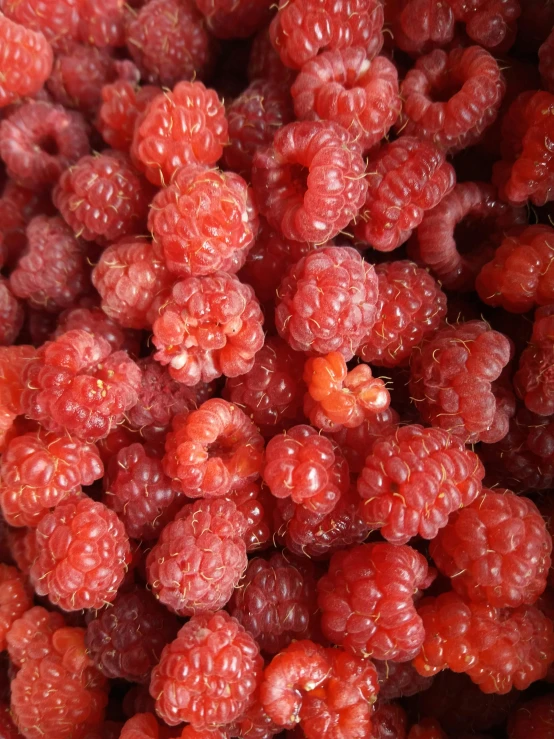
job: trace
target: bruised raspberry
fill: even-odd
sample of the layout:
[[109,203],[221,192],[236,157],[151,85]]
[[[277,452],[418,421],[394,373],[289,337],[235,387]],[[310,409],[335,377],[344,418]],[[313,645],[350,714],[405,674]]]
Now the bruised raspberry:
[[102,87],[101,94],[102,101],[98,110],[96,125],[103,139],[110,148],[129,152],[132,142],[135,123],[138,117],[161,91],[159,87],[148,85],[140,87],[134,82],[118,78],[115,82],[106,84]]
[[0,14],[0,37],[2,44],[2,79],[0,83],[0,108],[4,107],[21,98],[34,95],[40,90],[52,71],[53,57],[52,48],[41,31],[35,31],[9,19],[6,15]]
[[36,355],[36,349],[28,345],[13,345],[5,347],[0,347],[0,410],[15,415],[22,414],[21,397],[24,388],[23,375],[25,369],[28,364]]
[[523,401],[528,410],[541,416],[548,416],[554,414],[554,343],[553,339],[554,315],[554,309],[551,305],[536,310],[532,334],[529,346],[525,349],[520,357],[518,370],[514,377],[514,386],[518,395]]
[[6,638],[9,631],[14,622],[22,616],[32,605],[32,600],[24,577],[20,571],[15,567],[0,563],[0,647],[3,651],[6,647]]
[[20,618],[13,622],[6,639],[9,656],[12,663],[17,667],[21,667],[26,661],[40,659],[53,651],[53,634],[59,629],[65,627],[65,622],[61,613],[48,611],[44,607],[36,606],[26,611]]
[[23,325],[24,317],[24,312],[22,304],[18,301],[13,292],[8,281],[0,276],[0,346],[9,346],[14,342],[20,331]]

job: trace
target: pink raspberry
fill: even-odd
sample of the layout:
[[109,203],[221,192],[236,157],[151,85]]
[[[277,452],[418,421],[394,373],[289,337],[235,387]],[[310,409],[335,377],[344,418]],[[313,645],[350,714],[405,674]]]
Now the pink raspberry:
[[7,644],[6,637],[11,627],[16,620],[22,617],[25,612],[32,606],[32,598],[26,583],[26,579],[23,575],[17,568],[0,563],[0,649],[5,650]]
[[52,635],[58,630],[65,627],[65,622],[61,613],[48,611],[44,607],[36,606],[26,611],[12,625],[6,637],[7,647],[11,662],[17,667],[21,667],[26,661],[40,659],[54,651]]
[[247,372],[253,367],[255,354],[263,346],[264,340],[262,325],[263,315],[251,287],[242,283],[233,275],[218,271],[213,275],[202,277],[191,277],[175,284],[167,301],[160,309],[160,314],[153,326],[153,343],[158,350],[154,356],[162,365],[169,365],[170,376],[191,387],[201,381],[210,382],[220,376],[235,377]]
[[129,152],[133,137],[135,123],[140,114],[146,109],[149,104],[161,91],[159,87],[148,85],[141,87],[131,81],[120,79],[102,86],[101,95],[102,101],[98,110],[96,125],[103,139],[110,148]]
[[23,325],[24,319],[24,310],[22,305],[17,299],[11,289],[9,281],[0,276],[0,346],[8,346],[12,344],[18,335]]
[[125,18],[126,8],[124,0],[80,0],[79,14],[80,18],[80,36],[83,41],[97,47],[116,47],[125,45]]
[[195,0],[196,5],[205,18],[207,27],[214,36],[221,39],[242,38],[247,38],[264,26],[270,20],[272,7],[270,0],[241,0],[237,2],[233,0]]
[[463,0],[448,0],[456,21],[465,23],[465,30],[470,39],[484,47],[494,49],[500,46],[503,52],[511,46],[515,38],[515,22],[520,14],[520,5],[525,4],[518,0],[474,0],[469,4]]
[[392,24],[392,28],[395,45],[400,49],[413,55],[426,54],[438,47],[445,47],[454,39],[455,31],[455,21],[453,12],[448,2],[442,2],[435,0],[395,0],[385,5],[385,20]]
[[349,133],[338,124],[330,121],[304,121],[287,124],[276,132],[272,146],[257,151],[253,158],[252,181],[260,212],[266,217],[269,223],[287,239],[322,244],[342,231],[357,214],[365,199],[367,184],[363,174],[365,167],[360,148],[352,140]]
[[62,50],[68,42],[77,40],[79,19],[78,0],[62,0],[53,4],[46,0],[1,0],[0,9],[7,18],[33,31],[42,33],[56,51]]
[[401,110],[401,102],[399,94],[397,69],[391,61],[382,55],[369,60],[364,49],[360,47],[348,47],[325,52],[305,63],[291,88],[296,116],[302,120],[330,120],[342,125],[365,153],[374,148],[396,122]]
[[25,27],[0,13],[0,37],[2,45],[2,78],[0,82],[0,109],[23,97],[32,97],[40,90],[52,71],[53,57],[52,48],[42,33]]
[[518,369],[514,377],[514,386],[518,395],[523,401],[528,410],[541,416],[548,416],[554,414],[554,374],[553,370],[554,346],[553,336],[554,318],[554,306],[546,306],[536,310],[532,334],[529,346],[523,352],[520,357]]
[[57,328],[51,337],[56,338],[69,331],[80,329],[104,339],[108,342],[114,351],[121,349],[127,350],[129,354],[136,355],[139,351],[139,339],[137,333],[125,330],[117,323],[106,315],[92,300],[82,300],[78,306],[68,309],[59,315]]
[[508,725],[508,733],[509,739],[526,739],[526,737],[532,737],[535,739],[547,739],[554,721],[554,699],[552,695],[545,695],[525,702],[516,709],[510,717]]

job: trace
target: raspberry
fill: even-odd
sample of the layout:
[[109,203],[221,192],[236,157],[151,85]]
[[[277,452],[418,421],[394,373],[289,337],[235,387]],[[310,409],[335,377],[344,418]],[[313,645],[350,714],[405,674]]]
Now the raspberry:
[[78,34],[79,13],[77,0],[64,0],[54,4],[44,0],[1,0],[0,5],[0,10],[11,20],[33,31],[42,33],[56,51],[63,49],[68,41],[77,40]]
[[391,23],[395,44],[402,50],[412,54],[427,54],[435,48],[447,46],[454,39],[455,31],[455,19],[451,8],[448,2],[437,2],[437,0],[399,0],[395,3],[387,3],[385,10],[387,20]]
[[258,79],[270,80],[275,82],[286,83],[290,84],[294,78],[295,74],[293,71],[283,65],[279,55],[272,45],[269,33],[269,28],[267,27],[257,33],[254,37],[251,46],[247,72],[249,81],[252,82]]
[[99,612],[88,624],[85,640],[88,653],[96,666],[105,676],[114,679],[119,678],[144,683],[149,680],[151,671],[158,662],[163,648],[175,638],[179,627],[176,618],[154,600],[148,592],[138,588],[128,592],[119,594],[111,606]]
[[82,40],[96,47],[125,46],[125,5],[123,0],[81,0],[79,9],[80,23],[80,35]]
[[21,739],[22,736],[13,722],[10,710],[9,705],[5,704],[0,704],[0,735],[5,739]]
[[390,60],[382,56],[369,60],[364,49],[360,47],[349,47],[325,52],[305,63],[291,88],[296,116],[302,120],[330,120],[342,125],[365,153],[377,145],[395,123],[401,111],[401,102],[399,94],[397,69]]
[[228,606],[229,612],[254,638],[262,651],[268,654],[276,654],[289,645],[293,640],[309,638],[315,614],[317,610],[315,581],[312,574],[304,569],[300,563],[291,562],[279,553],[275,553],[267,560],[260,558],[255,558],[250,561],[240,587],[236,589]]
[[126,331],[104,313],[99,307],[88,301],[82,301],[83,307],[78,306],[65,311],[59,316],[57,328],[52,337],[57,339],[66,332],[80,329],[106,340],[110,345],[113,351],[120,349],[125,349],[131,354],[138,354],[138,342],[133,332]]
[[60,613],[48,611],[40,606],[36,606],[29,609],[13,623],[6,637],[7,647],[11,661],[17,667],[21,667],[26,661],[40,659],[53,651],[52,637],[57,630],[65,627],[65,622],[63,617]]
[[9,444],[2,457],[0,493],[0,502],[5,520],[12,526],[36,526],[48,511],[69,497],[80,491],[82,485],[87,486],[103,476],[103,466],[95,446],[72,438],[68,435],[60,436],[41,430],[16,437]]
[[174,282],[165,264],[149,241],[128,237],[104,250],[92,273],[92,281],[102,299],[102,310],[122,327],[141,329],[149,329],[157,316],[157,300],[166,293]]
[[408,662],[401,663],[395,662],[385,662],[374,660],[374,665],[376,669],[380,685],[379,696],[381,700],[391,701],[403,697],[410,697],[426,690],[430,688],[433,680],[432,678],[420,676],[415,670],[412,664]]
[[31,418],[40,422],[50,431],[67,431],[85,440],[94,440],[107,436],[111,429],[123,420],[124,413],[136,403],[141,377],[140,370],[124,351],[112,352],[109,343],[103,338],[89,334],[82,330],[71,330],[53,341],[46,342],[26,368],[23,377],[25,388],[22,395],[22,406],[25,413]]
[[172,726],[187,720],[195,730],[228,724],[240,717],[248,707],[261,678],[263,662],[255,642],[239,623],[225,612],[221,611],[211,614],[194,615],[180,630],[175,640],[163,650],[160,662],[154,669],[150,689],[151,694],[156,700],[156,710],[165,722]]
[[314,58],[321,52],[357,46],[363,48],[368,58],[372,58],[378,54],[383,44],[382,30],[384,19],[383,7],[380,0],[341,0],[337,4],[319,0],[280,0],[278,11],[270,26],[270,37],[284,64],[295,69],[300,69],[305,63]]
[[394,142],[386,144],[369,158],[367,168],[368,192],[357,219],[354,230],[356,238],[379,251],[388,252],[395,249],[409,238],[412,232],[422,221],[425,211],[435,207],[455,185],[455,173],[453,167],[446,162],[444,153],[432,143],[408,136],[403,136]]
[[159,87],[149,85],[141,87],[130,81],[120,79],[103,86],[101,92],[102,103],[99,108],[96,122],[96,126],[108,146],[112,148],[129,152],[132,142],[135,123],[138,117],[161,91]]
[[181,277],[209,275],[221,270],[230,273],[236,273],[243,264],[256,236],[259,225],[252,192],[241,176],[232,172],[225,173],[218,170],[207,170],[203,167],[187,167],[177,171],[170,185],[158,193],[152,202],[148,224],[156,245],[162,250],[168,269]]
[[247,285],[242,284],[235,276],[220,272],[204,277],[191,277],[175,284],[166,303],[160,309],[160,314],[153,326],[153,342],[158,350],[154,356],[162,365],[169,365],[170,376],[191,387],[201,381],[210,382],[220,376],[235,377],[246,373],[253,367],[255,354],[263,346],[262,313],[252,289]]
[[301,420],[302,415],[301,411],[304,389],[301,379],[304,363],[304,355],[293,351],[280,337],[269,337],[255,357],[252,368],[247,372],[237,377],[227,379],[223,396],[244,411],[260,429],[264,433],[269,436]]
[[[281,732],[281,728],[270,719],[265,712],[259,700],[259,695],[256,695],[254,701],[250,706],[234,724],[228,730],[231,736],[246,737],[250,739],[268,739]],[[189,726],[183,730],[182,739],[211,739],[206,730],[200,730],[196,731]],[[191,730],[196,732],[192,735],[190,734]],[[223,736],[214,739],[224,739]],[[212,729],[211,732],[218,731]]]
[[[378,659],[402,662],[411,660],[419,652],[425,635],[422,622],[415,609],[412,596],[418,589],[428,586],[428,566],[423,556],[408,546],[378,542],[371,544],[363,544],[344,551],[336,552],[331,558],[328,572],[318,582],[318,603],[322,613],[322,631],[331,641],[360,656],[372,656]],[[402,619],[397,617],[401,611]]]
[[12,180],[7,178],[0,197],[0,267],[4,261],[10,263],[18,258],[26,244],[25,225],[36,215],[42,214],[51,208],[42,194],[38,194],[21,187]]
[[536,506],[530,499],[517,496],[506,490],[493,491],[485,489],[480,497],[470,506],[452,514],[448,524],[430,544],[430,553],[440,572],[451,578],[452,586],[457,593],[471,602],[487,604],[496,608],[515,608],[521,605],[534,603],[546,587],[546,579],[551,562],[552,539]]
[[547,739],[551,733],[554,722],[554,697],[551,695],[546,695],[526,702],[519,706],[510,717],[508,728],[508,733],[509,739],[526,739],[526,737],[532,737],[535,739]]
[[307,386],[307,392],[304,403],[304,411],[313,426],[331,432],[341,426],[354,428],[362,424],[365,419],[386,410],[390,403],[390,396],[382,379],[373,378],[369,365],[359,364],[349,372],[343,355],[337,352],[332,352],[326,356],[307,359],[304,370],[304,380]]
[[544,85],[545,89],[552,93],[554,92],[554,34],[552,31],[548,37],[540,47],[538,51],[539,59],[539,69]]
[[24,578],[17,568],[0,563],[0,649],[4,650],[7,644],[6,639],[9,631],[14,622],[22,616],[32,605],[32,599],[30,595]]
[[113,601],[124,576],[126,565],[131,560],[129,542],[122,524],[115,513],[102,504],[83,496],[70,501],[63,502],[41,520],[37,528],[37,558],[32,565],[30,576],[38,595],[47,595],[52,603],[67,611],[102,607],[105,603]]
[[24,187],[34,190],[53,185],[64,170],[89,152],[88,130],[84,120],[80,114],[46,102],[32,101],[19,107],[0,123],[0,155],[5,164],[8,175]]
[[17,300],[10,287],[9,282],[0,276],[0,346],[12,344],[21,330],[24,319],[24,312],[22,304]]
[[287,124],[276,132],[272,146],[257,151],[253,158],[252,181],[260,212],[266,217],[269,223],[287,239],[322,244],[342,231],[356,215],[364,202],[367,186],[364,175],[365,165],[358,145],[352,141],[349,133],[338,124],[330,121],[304,121]]
[[389,407],[384,411],[366,418],[360,425],[352,429],[343,427],[332,431],[332,440],[337,443],[347,461],[351,473],[357,475],[363,470],[366,457],[371,451],[373,444],[395,428],[399,420],[398,412]]
[[54,191],[54,201],[64,219],[77,235],[87,240],[103,243],[115,240],[122,236],[140,233],[144,226],[151,197],[151,189],[135,171],[126,155],[119,151],[105,150],[102,154],[84,157],[62,175]]
[[21,399],[21,394],[24,387],[22,377],[25,368],[30,361],[36,354],[34,347],[26,345],[0,347],[0,410],[9,412],[10,414],[17,415],[22,414]]
[[427,718],[423,718],[418,724],[414,724],[410,730],[407,739],[447,739],[446,735],[442,730],[439,723],[435,719]]
[[448,0],[456,21],[465,23],[465,30],[470,39],[476,43],[487,48],[495,48],[501,46],[503,51],[510,47],[515,38],[515,22],[520,14],[520,0],[473,0],[470,4],[464,0]]
[[442,328],[424,342],[418,351],[412,354],[410,388],[417,407],[425,421],[459,436],[467,443],[482,441],[490,443],[501,440],[508,432],[509,420],[516,408],[510,391],[506,404],[497,382],[512,353],[510,342],[507,337],[493,330],[483,321],[470,321]]
[[532,334],[529,346],[523,352],[519,361],[519,367],[514,377],[514,386],[518,395],[524,402],[527,409],[541,416],[548,416],[554,414],[554,376],[552,371],[554,350],[553,334],[554,320],[554,306],[546,306],[536,310]]
[[17,432],[15,425],[16,416],[8,412],[0,410],[0,453],[4,452],[8,444]]
[[419,654],[413,664],[421,675],[432,675],[447,667],[456,672],[465,672],[486,693],[507,693],[514,687],[520,690],[527,688],[531,683],[544,677],[554,658],[554,635],[551,622],[537,608],[524,606],[512,611],[496,609],[492,606],[480,604],[467,604],[457,593],[447,592],[435,598],[425,598],[418,607],[418,612],[423,622],[426,636]]
[[282,79],[255,79],[228,107],[226,112],[229,132],[229,145],[223,150],[223,161],[226,167],[249,178],[251,173],[253,159],[257,150],[272,145],[275,131],[294,120],[292,104],[289,89]]
[[378,700],[375,706],[372,716],[372,730],[371,739],[406,739],[407,717],[403,708],[398,704],[392,703],[388,703]]
[[250,553],[256,550],[266,548],[270,545],[273,532],[273,522],[271,518],[273,499],[265,487],[261,488],[259,482],[251,482],[236,491],[230,491],[226,498],[234,503],[241,514],[246,518],[247,528],[243,536],[246,546],[246,551]]
[[182,79],[194,79],[196,75],[202,76],[211,65],[212,45],[201,16],[191,2],[183,2],[179,0],[149,0],[140,9],[135,17],[127,26],[126,31],[127,49],[140,70],[143,81],[166,87],[172,87]]
[[9,530],[8,535],[10,551],[13,559],[21,572],[27,577],[29,573],[31,566],[37,556],[36,539],[36,529],[27,528],[27,529],[18,528]]
[[26,228],[27,240],[27,247],[19,259],[16,267],[10,276],[10,286],[17,297],[26,299],[32,307],[55,313],[74,304],[75,300],[89,288],[86,253],[82,243],[75,237],[71,228],[59,217],[35,216]]
[[166,727],[159,724],[155,716],[151,713],[137,713],[125,723],[120,735],[120,739],[167,739],[168,731]]
[[264,26],[270,20],[272,7],[269,0],[243,0],[239,3],[232,0],[195,0],[196,5],[205,18],[207,27],[214,36],[221,39],[242,38],[247,38]]
[[2,79],[0,83],[0,108],[8,105],[20,98],[35,95],[41,88],[51,73],[53,61],[53,53],[50,45],[42,33],[36,32],[17,23],[0,13],[0,37],[2,41]]
[[228,139],[228,131],[224,108],[215,91],[207,88],[200,82],[178,82],[172,91],[167,91],[152,100],[136,122],[131,152],[135,164],[153,184],[165,186],[171,182],[173,176],[179,168],[189,164],[214,165],[221,156]]
[[231,500],[200,500],[184,507],[163,530],[158,541],[147,557],[146,565],[149,582],[156,597],[172,611],[181,616],[191,615],[205,611],[215,611],[227,603],[247,566],[246,548],[243,536],[247,530],[247,520]]

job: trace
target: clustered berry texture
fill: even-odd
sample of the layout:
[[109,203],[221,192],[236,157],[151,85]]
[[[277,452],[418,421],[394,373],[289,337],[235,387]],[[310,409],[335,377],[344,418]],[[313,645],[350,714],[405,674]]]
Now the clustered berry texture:
[[147,85],[139,86],[135,82],[123,79],[119,79],[112,83],[103,86],[101,92],[102,101],[95,124],[103,139],[110,148],[129,152],[132,141],[135,123],[139,115],[144,112],[150,102],[161,93],[161,89],[154,85]]
[[32,96],[40,90],[52,71],[53,57],[52,48],[43,34],[30,29],[11,20],[3,14],[0,17],[0,38],[2,42],[2,63],[3,75],[0,87],[0,107],[4,107],[22,97]]
[[0,563],[0,648],[6,649],[6,637],[13,623],[23,615],[32,606],[32,601],[27,584],[22,574],[17,568]]
[[528,410],[541,416],[548,416],[554,414],[554,379],[552,370],[554,351],[553,333],[554,323],[554,310],[552,306],[546,306],[536,310],[532,334],[529,346],[521,353],[518,369],[514,377],[514,386],[518,395],[523,401]]

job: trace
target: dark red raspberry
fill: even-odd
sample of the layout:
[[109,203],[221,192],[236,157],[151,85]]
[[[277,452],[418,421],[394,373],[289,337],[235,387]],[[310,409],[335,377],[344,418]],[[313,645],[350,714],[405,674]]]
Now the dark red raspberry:
[[0,13],[0,37],[2,44],[2,78],[0,82],[0,108],[4,107],[22,97],[32,97],[40,90],[52,71],[53,57],[52,48],[42,33],[23,26]]
[[151,204],[148,226],[153,235],[155,245],[162,251],[168,270],[182,277],[212,274],[220,270],[235,274],[242,266],[257,234],[259,224],[252,191],[240,175],[215,169],[209,171],[200,166],[188,166],[177,171],[170,184],[156,195]]
[[409,238],[412,232],[422,221],[425,211],[435,207],[455,185],[455,173],[453,167],[446,162],[444,153],[432,143],[408,136],[403,136],[394,142],[386,144],[369,158],[367,168],[368,192],[356,221],[354,232],[357,239],[379,251],[389,252],[395,249]]
[[334,50],[357,46],[363,48],[368,58],[373,58],[380,50],[383,44],[383,36],[382,31],[384,19],[383,7],[380,0],[341,0],[337,3],[321,2],[314,0],[280,0],[278,11],[270,26],[270,34],[273,45],[280,54],[282,60],[287,66],[297,69],[323,51]]
[[125,14],[126,8],[124,0],[80,0],[79,10],[80,22],[80,36],[83,41],[96,47],[121,46],[125,45]]
[[124,413],[136,403],[141,379],[140,370],[124,351],[112,352],[110,344],[103,338],[88,333],[83,330],[71,330],[52,341],[45,343],[25,369],[22,408],[29,417],[40,422],[50,431],[66,431],[85,440],[94,440],[107,436],[111,429],[123,420]]
[[379,694],[380,700],[390,701],[404,697],[410,697],[426,690],[430,688],[433,679],[419,675],[411,663],[407,662],[400,663],[398,662],[373,660],[377,672],[380,687]]
[[408,719],[405,711],[398,703],[388,703],[379,699],[375,705],[371,720],[372,726],[372,730],[371,739],[406,739],[406,734]]
[[248,553],[270,546],[273,533],[273,522],[272,518],[273,500],[271,495],[265,486],[261,487],[258,482],[252,482],[236,491],[232,491],[225,497],[236,505],[237,509],[247,519],[247,529],[243,537]]
[[189,386],[195,385],[201,381],[210,382],[220,376],[235,377],[247,372],[253,367],[255,354],[262,348],[264,341],[262,325],[263,315],[251,287],[243,284],[233,275],[220,272],[209,276],[187,278],[174,286],[166,303],[160,307],[160,314],[153,326],[153,343],[158,350],[154,358],[164,365],[169,365],[169,372],[173,378]]
[[[274,723],[267,715],[260,702],[259,696],[257,693],[254,701],[250,706],[235,723],[226,729],[226,733],[220,737],[217,736],[213,739],[223,739],[228,733],[233,737],[249,737],[249,739],[270,739],[281,732],[281,727]],[[186,726],[180,739],[212,739],[213,734],[218,729],[212,729],[209,735],[206,730],[194,730],[190,726]],[[194,731],[194,734],[189,733]]]
[[527,688],[531,683],[544,677],[549,666],[554,661],[554,635],[552,622],[533,606],[523,606],[512,611],[483,604],[468,604],[455,592],[447,592],[435,598],[425,598],[417,608],[425,629],[425,638],[420,652],[413,663],[419,673],[426,676],[433,675],[447,667],[456,672],[465,672],[486,693],[508,693],[513,687],[519,690]]
[[166,739],[168,733],[166,728],[160,725],[154,714],[150,713],[135,713],[124,725],[119,739]]
[[408,735],[407,739],[448,739],[437,720],[432,718],[423,718],[416,724],[412,725]]
[[106,150],[101,154],[84,157],[62,175],[54,191],[54,201],[64,219],[77,235],[87,240],[103,243],[116,240],[120,237],[138,233],[143,230],[151,197],[151,189],[137,173],[126,155],[119,151]]
[[224,107],[214,90],[208,89],[200,82],[178,82],[172,91],[167,91],[154,98],[136,121],[131,153],[135,164],[153,184],[165,186],[171,182],[173,176],[180,167],[191,164],[199,164],[212,167],[221,156],[228,139],[228,130]]
[[497,61],[484,49],[479,46],[472,46],[468,48],[458,48],[448,52],[438,49],[419,59],[407,74],[400,87],[400,92],[404,102],[398,126],[405,135],[418,137],[429,140],[438,146],[451,152],[458,151],[474,144],[480,139],[485,129],[495,120],[505,89],[505,85]]
[[43,194],[38,194],[30,190],[21,187],[12,180],[7,178],[0,197],[0,267],[4,263],[12,264],[18,258],[26,243],[25,227],[33,217],[51,211],[52,207]]
[[290,84],[294,78],[295,74],[292,70],[284,66],[277,51],[274,48],[271,42],[268,26],[257,33],[252,41],[248,65],[248,79],[252,82],[258,79],[263,79],[281,83],[286,83]]
[[40,659],[53,651],[52,637],[57,630],[65,627],[65,622],[61,613],[48,611],[44,607],[37,606],[29,609],[18,619],[14,621],[6,637],[7,647],[11,662],[17,667],[21,667],[26,661]]
[[428,566],[424,557],[409,546],[379,542],[371,544],[363,544],[348,550],[337,552],[331,557],[328,573],[318,581],[318,602],[322,615],[321,627],[324,635],[333,642],[360,656],[372,656],[379,660],[409,661],[419,653],[425,636],[422,620],[416,611],[413,601],[414,594],[429,584]]
[[35,216],[26,228],[27,245],[10,276],[10,286],[17,297],[26,299],[33,308],[55,313],[74,304],[75,300],[89,288],[89,282],[86,252],[82,242],[76,238],[71,228],[60,217]]
[[431,335],[438,328],[446,313],[446,296],[432,276],[424,269],[409,261],[395,261],[375,266],[378,278],[379,294],[377,306],[377,321],[358,347],[356,354],[365,361],[378,366],[391,367],[407,365],[412,351],[424,337]]
[[60,436],[40,429],[36,432],[24,434],[13,439],[2,456],[0,492],[0,502],[5,520],[12,526],[36,526],[48,511],[72,495],[80,492],[82,486],[89,486],[103,475],[103,466],[95,446],[78,440],[66,435]]
[[410,386],[411,394],[422,417],[426,422],[455,434],[468,443],[480,441],[490,443],[501,440],[508,431],[509,419],[515,411],[515,403],[510,391],[505,399],[503,389],[497,382],[511,357],[512,349],[509,339],[502,334],[493,330],[483,321],[470,321],[441,328],[423,343],[418,351],[412,353]]
[[166,87],[172,87],[181,80],[203,75],[211,65],[212,45],[201,16],[192,2],[177,0],[149,0],[140,9],[133,20],[128,23],[126,30],[127,49],[140,70],[143,81]]
[[196,5],[205,18],[206,24],[211,33],[218,38],[224,39],[239,38],[247,38],[264,26],[270,20],[272,7],[270,0],[241,0],[237,2],[233,0],[195,0]]
[[530,343],[520,357],[518,370],[514,377],[514,386],[518,395],[524,402],[527,409],[541,416],[549,416],[554,414],[554,310],[554,306],[546,306],[536,310]]
[[394,43],[402,50],[415,55],[426,54],[438,47],[445,47],[454,39],[455,31],[455,19],[449,3],[435,0],[395,0],[385,5],[385,20],[392,24]]
[[252,702],[262,674],[263,662],[255,642],[239,623],[224,611],[211,614],[194,615],[180,630],[176,639],[163,650],[160,662],[154,669],[150,689],[151,694],[156,700],[156,710],[165,722],[172,726],[187,720],[195,729],[205,729],[211,726],[223,726],[239,718]]
[[63,49],[67,42],[77,40],[79,17],[78,0],[62,0],[54,5],[47,0],[1,0],[0,5],[0,10],[10,19],[30,30],[42,33],[56,51]]
[[0,275],[0,346],[8,346],[12,344],[18,335],[23,325],[24,317],[24,312],[22,304],[18,301],[11,289],[10,283]]
[[130,546],[124,527],[114,512],[102,504],[83,496],[62,503],[42,519],[37,528],[37,558],[31,568],[31,579],[38,595],[47,595],[52,603],[68,611],[102,607],[105,603],[113,601],[125,574],[126,565],[130,562]]
[[554,94],[554,32],[551,32],[548,37],[540,47],[538,51],[539,59],[539,69],[544,85],[545,89]]
[[339,446],[347,461],[351,473],[357,475],[362,471],[367,456],[371,451],[373,444],[394,429],[399,421],[398,413],[390,407],[381,413],[375,414],[365,419],[362,424],[352,429],[343,427],[333,431],[331,437]]
[[287,124],[276,132],[272,146],[257,151],[253,158],[252,181],[260,211],[272,226],[283,234],[286,239],[322,244],[342,231],[357,214],[366,197],[367,185],[364,175],[365,166],[359,147],[342,126],[330,121],[304,121]]
[[104,339],[109,343],[113,351],[124,348],[130,355],[137,355],[139,350],[139,337],[133,332],[124,330],[113,320],[106,315],[93,301],[83,299],[78,307],[71,308],[60,314],[57,327],[52,337],[57,338],[69,331],[80,329]]
[[509,739],[527,739],[527,737],[533,737],[533,739],[548,739],[554,725],[554,697],[552,694],[533,699],[522,704],[515,710],[510,717],[508,725],[508,735]]
[[305,63],[291,88],[296,116],[301,120],[332,120],[346,129],[365,153],[377,145],[397,120],[401,110],[401,102],[399,94],[397,69],[390,60],[380,55],[369,61],[365,49],[359,47],[348,47],[325,52]]
[[161,91],[160,87],[149,85],[141,87],[131,81],[121,79],[103,86],[101,92],[102,103],[99,108],[96,122],[96,126],[105,142],[113,149],[129,151],[132,142],[135,123],[140,113],[144,112],[149,104]]
[[6,637],[13,623],[23,615],[32,605],[32,598],[28,590],[26,579],[19,570],[15,567],[0,563],[0,649],[4,650],[6,647]]
[[471,4],[463,0],[447,0],[448,4],[452,9],[456,21],[465,23],[465,30],[470,39],[484,47],[494,49],[500,46],[503,52],[512,45],[515,38],[515,22],[520,14],[520,5],[525,4],[519,0],[472,0]]

